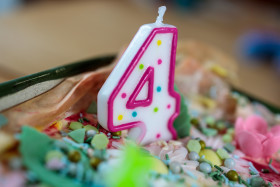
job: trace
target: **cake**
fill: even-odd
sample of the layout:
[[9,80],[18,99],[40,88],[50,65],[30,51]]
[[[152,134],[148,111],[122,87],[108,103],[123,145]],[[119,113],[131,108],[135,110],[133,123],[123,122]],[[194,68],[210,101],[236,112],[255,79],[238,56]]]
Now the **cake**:
[[112,64],[93,71],[80,74],[66,78],[55,87],[44,93],[20,104],[9,108],[1,112],[0,121],[0,187],[34,186],[171,186],[280,186],[280,124],[279,114],[274,113],[265,105],[252,100],[243,94],[232,90],[232,85],[238,84],[237,71],[230,58],[212,47],[193,41],[179,42],[176,63],[175,83],[181,97],[180,114],[174,122],[174,126],[178,134],[178,139],[159,140],[143,145],[138,145],[127,137],[127,130],[115,132],[110,132],[102,127],[97,120],[97,93],[117,62],[118,58]]

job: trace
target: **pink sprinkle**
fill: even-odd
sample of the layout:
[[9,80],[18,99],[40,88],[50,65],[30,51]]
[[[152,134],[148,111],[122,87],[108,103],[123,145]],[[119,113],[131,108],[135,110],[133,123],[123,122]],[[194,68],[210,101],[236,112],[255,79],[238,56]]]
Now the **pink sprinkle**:
[[121,97],[124,98],[126,98],[126,93],[122,93]]
[[161,59],[158,59],[158,63],[159,65],[163,62],[162,61]]
[[169,105],[168,103],[167,108],[170,109],[171,107],[170,103]]
[[160,137],[161,136],[159,132],[156,136],[157,139],[160,138]]

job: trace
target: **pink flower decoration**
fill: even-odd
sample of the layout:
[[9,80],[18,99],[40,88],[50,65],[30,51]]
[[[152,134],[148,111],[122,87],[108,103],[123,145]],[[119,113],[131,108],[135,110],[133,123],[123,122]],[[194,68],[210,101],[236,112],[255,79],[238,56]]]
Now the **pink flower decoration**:
[[244,120],[242,118],[238,118],[235,123],[235,139],[241,150],[248,156],[254,157],[257,158],[264,158],[269,157],[274,153],[280,149],[280,125],[277,125],[273,127],[268,132],[268,125],[265,120],[261,117],[259,116],[253,115]]

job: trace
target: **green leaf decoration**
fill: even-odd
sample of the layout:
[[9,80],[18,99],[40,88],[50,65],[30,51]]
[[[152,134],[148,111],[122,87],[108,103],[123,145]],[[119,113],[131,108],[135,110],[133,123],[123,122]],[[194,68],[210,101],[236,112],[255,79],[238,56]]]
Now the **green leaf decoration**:
[[69,133],[68,134],[70,137],[78,143],[82,143],[84,142],[85,134],[86,130],[84,129],[78,129],[73,131],[72,131]]
[[188,107],[186,106],[184,97],[180,92],[177,86],[175,85],[174,84],[174,89],[179,93],[181,98],[180,105],[180,113],[178,117],[175,120],[173,124],[174,127],[177,133],[178,137],[179,138],[183,138],[187,136],[189,136],[190,132],[190,126],[191,128],[190,120],[190,116],[188,112]]
[[97,105],[96,101],[92,101],[92,102],[88,109],[87,108],[87,113],[93,114],[97,114]]
[[[43,183],[55,187],[59,187],[63,186],[72,187],[81,187],[86,186],[79,182],[74,182],[74,180],[68,177],[61,176],[61,175],[45,168],[44,162],[46,153],[52,149],[53,145],[56,140],[52,139],[46,135],[37,131],[37,130],[28,126],[24,126],[20,138],[20,150],[24,164],[27,168],[29,170],[36,174],[37,178]],[[86,172],[89,168],[89,161],[87,157],[81,152],[82,157],[82,161]],[[68,149],[74,149],[70,144]]]

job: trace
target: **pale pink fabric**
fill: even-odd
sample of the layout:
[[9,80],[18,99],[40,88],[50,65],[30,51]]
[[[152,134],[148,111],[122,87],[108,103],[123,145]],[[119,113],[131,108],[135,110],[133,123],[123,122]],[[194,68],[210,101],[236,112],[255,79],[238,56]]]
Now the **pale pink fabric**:
[[259,116],[253,115],[248,117],[248,118],[244,120],[243,118],[238,118],[235,123],[235,139],[241,150],[248,156],[254,157],[257,158],[263,158],[271,156],[273,154],[280,149],[280,125],[273,126],[269,131],[267,122],[261,117]]

